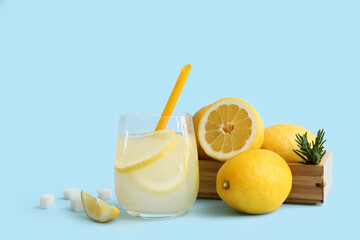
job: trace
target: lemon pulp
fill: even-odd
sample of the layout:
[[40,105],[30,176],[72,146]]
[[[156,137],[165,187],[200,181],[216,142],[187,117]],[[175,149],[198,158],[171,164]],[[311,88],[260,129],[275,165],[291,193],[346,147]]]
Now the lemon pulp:
[[224,98],[199,110],[194,116],[195,131],[197,135],[199,153],[199,157],[205,159],[212,158],[216,160],[224,161],[239,153],[249,149],[256,149],[260,148],[263,142],[264,134],[263,124],[261,118],[254,108],[247,103],[237,98]]
[[119,214],[119,210],[114,206],[112,206],[106,203],[100,199],[98,199],[90,195],[83,191],[81,191],[81,198],[85,213],[92,220],[98,222],[106,222],[113,219],[114,218]]

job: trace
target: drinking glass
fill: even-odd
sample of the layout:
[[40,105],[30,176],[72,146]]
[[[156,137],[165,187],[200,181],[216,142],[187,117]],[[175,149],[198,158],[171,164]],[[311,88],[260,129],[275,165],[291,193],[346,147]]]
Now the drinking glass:
[[130,215],[143,218],[168,218],[182,215],[192,206],[197,196],[199,183],[198,157],[193,124],[191,115],[187,113],[173,113],[168,119],[166,129],[157,131],[153,131],[161,118],[161,113],[129,113],[120,115],[119,131],[117,141],[114,170],[115,188],[116,196],[119,203]]

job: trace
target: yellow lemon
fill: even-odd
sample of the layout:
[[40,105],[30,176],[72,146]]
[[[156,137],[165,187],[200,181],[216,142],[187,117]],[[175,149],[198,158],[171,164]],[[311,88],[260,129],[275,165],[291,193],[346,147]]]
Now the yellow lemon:
[[221,161],[225,161],[231,157],[241,152],[251,149],[259,149],[262,145],[264,137],[264,130],[262,121],[256,110],[250,105],[244,101],[236,98],[225,98],[219,100],[212,104],[206,106],[201,109],[194,115],[193,119],[198,149],[199,159],[213,159]]
[[81,198],[85,213],[90,219],[96,222],[106,222],[115,218],[121,212],[114,206],[112,206],[106,203],[100,199],[98,199],[90,195],[83,191],[81,191]]
[[264,142],[262,148],[270,150],[278,154],[282,157],[288,162],[296,163],[299,162],[306,162],[301,158],[295,153],[294,153],[293,149],[299,149],[295,140],[297,134],[303,135],[306,131],[307,133],[308,141],[311,142],[315,140],[316,136],[304,128],[300,126],[289,124],[279,124],[266,128],[264,134]]
[[292,186],[292,174],[290,168],[282,157],[271,151],[260,149],[255,150],[249,150],[241,153],[231,158],[223,164],[218,173],[216,183],[217,192],[221,199],[231,207],[241,212],[249,214],[261,214],[273,211],[279,207],[285,200],[289,194]]

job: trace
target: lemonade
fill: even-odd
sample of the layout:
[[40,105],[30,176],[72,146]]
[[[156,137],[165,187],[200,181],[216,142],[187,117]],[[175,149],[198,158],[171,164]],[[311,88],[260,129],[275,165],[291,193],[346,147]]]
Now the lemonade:
[[121,134],[118,136],[115,160],[115,190],[117,198],[121,206],[125,210],[131,215],[144,217],[155,215],[167,216],[172,215],[179,216],[188,210],[192,205],[197,197],[199,182],[196,142],[194,134],[180,133],[176,133],[171,130],[168,129],[145,134]]

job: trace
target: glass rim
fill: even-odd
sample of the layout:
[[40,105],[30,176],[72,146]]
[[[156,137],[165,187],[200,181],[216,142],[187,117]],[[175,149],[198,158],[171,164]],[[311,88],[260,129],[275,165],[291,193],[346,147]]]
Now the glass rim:
[[129,112],[120,114],[121,119],[122,118],[124,117],[127,118],[171,118],[186,117],[190,117],[190,119],[192,115],[190,113],[184,112],[174,112],[168,117],[162,117],[162,112]]

